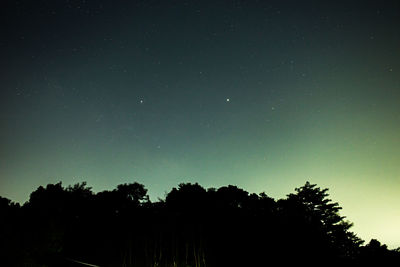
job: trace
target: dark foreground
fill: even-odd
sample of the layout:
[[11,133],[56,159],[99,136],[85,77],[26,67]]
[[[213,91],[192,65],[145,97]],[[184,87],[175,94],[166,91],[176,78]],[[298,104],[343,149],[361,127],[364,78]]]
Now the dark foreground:
[[217,189],[205,189],[197,184],[182,184],[167,194],[165,199],[152,204],[143,185],[136,183],[119,185],[116,189],[95,194],[83,183],[65,188],[59,183],[40,187],[30,195],[30,200],[21,207],[7,199],[0,197],[0,249],[2,266],[117,266],[158,267],[249,266],[341,266],[400,266],[400,250],[390,250],[376,240],[372,240],[367,244],[350,231],[352,225],[339,214],[340,206],[328,199],[327,189],[321,189],[307,182],[303,187],[297,188],[295,193],[276,201],[264,194],[251,194],[234,186],[228,186]]

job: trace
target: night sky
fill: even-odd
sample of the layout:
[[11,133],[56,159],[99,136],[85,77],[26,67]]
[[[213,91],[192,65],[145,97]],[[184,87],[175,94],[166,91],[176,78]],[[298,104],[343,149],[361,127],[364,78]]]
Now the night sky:
[[233,184],[253,193],[266,192],[270,197],[282,198],[307,181],[330,189],[330,197],[343,207],[341,214],[356,225],[351,229],[365,240],[376,238],[390,247],[400,247],[400,1],[157,1],[53,0],[22,1],[8,0],[0,3],[0,195],[21,203],[27,201],[31,192],[41,185],[62,181],[65,186],[86,180],[95,192],[113,189],[118,184],[136,181],[145,185],[154,201],[182,182],[197,182],[207,188]]

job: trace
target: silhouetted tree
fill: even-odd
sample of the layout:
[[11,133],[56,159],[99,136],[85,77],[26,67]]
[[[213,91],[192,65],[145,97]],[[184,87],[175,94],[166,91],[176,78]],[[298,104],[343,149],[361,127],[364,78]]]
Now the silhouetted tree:
[[381,243],[375,239],[371,239],[369,243],[361,248],[360,262],[364,265],[369,266],[397,266],[400,262],[400,253],[399,249],[391,250],[388,249],[387,245]]
[[21,247],[21,239],[19,226],[20,220],[20,205],[11,201],[11,200],[0,196],[0,254],[1,258],[0,262],[8,266],[15,266],[14,263],[18,262],[22,255],[21,254],[20,245]]
[[[344,217],[339,214],[341,208],[338,203],[334,202],[328,198],[329,194],[327,193],[328,189],[322,189],[313,184],[307,182],[304,186],[295,189],[296,193],[289,194],[287,199],[279,201],[280,210],[284,217],[283,220],[287,223],[287,227],[291,229],[286,237],[292,240],[291,245],[297,246],[296,253],[297,257],[307,262],[312,261],[316,262],[322,258],[329,258],[333,261],[341,261],[344,259],[350,259],[356,257],[358,247],[362,242],[355,234],[349,231],[352,225],[350,222],[344,220]],[[306,251],[312,251],[316,252],[317,257],[309,255]]]
[[127,183],[118,185],[116,190],[113,191],[115,191],[125,200],[130,203],[138,207],[141,203],[150,201],[149,200],[149,196],[147,194],[147,189],[145,189],[144,185],[134,182],[136,183],[125,184]]
[[169,192],[164,199],[151,204],[145,186],[138,183],[122,184],[113,189],[95,193],[83,182],[64,188],[60,182],[37,188],[30,196],[30,200],[21,207],[5,198],[0,198],[0,253],[6,266],[56,267],[65,266],[75,266],[77,261],[106,266],[157,266],[161,267],[180,266],[212,267],[221,266],[268,266],[277,262],[281,265],[334,266],[368,266],[372,264],[383,266],[400,262],[400,250],[391,250],[376,240],[371,240],[366,246],[361,246],[362,242],[350,229],[352,224],[339,214],[341,207],[330,199],[326,189],[322,189],[308,182],[284,199],[276,201],[265,194],[254,194],[232,185],[206,189],[196,183],[183,183]]
[[199,210],[206,208],[208,203],[207,202],[206,190],[197,183],[193,184],[189,183],[181,183],[178,188],[173,188],[166,196],[166,203],[167,207],[175,210],[179,210],[189,212],[199,212]]

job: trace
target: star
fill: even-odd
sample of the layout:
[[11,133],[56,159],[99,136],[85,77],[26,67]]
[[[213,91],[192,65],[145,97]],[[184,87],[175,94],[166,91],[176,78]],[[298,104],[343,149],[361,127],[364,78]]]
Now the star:
[[226,102],[230,102],[230,99],[228,98],[227,97]]

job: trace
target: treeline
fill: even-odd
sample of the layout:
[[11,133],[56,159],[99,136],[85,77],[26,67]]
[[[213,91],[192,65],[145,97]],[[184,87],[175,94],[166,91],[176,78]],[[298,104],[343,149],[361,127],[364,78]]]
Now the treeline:
[[400,250],[390,250],[376,240],[371,240],[367,245],[350,230],[352,224],[339,214],[341,206],[329,199],[328,191],[308,182],[284,199],[275,200],[264,194],[251,194],[233,185],[206,189],[197,184],[181,184],[169,192],[163,200],[151,202],[143,185],[136,183],[118,185],[114,190],[95,193],[84,182],[63,188],[61,183],[46,185],[31,193],[29,201],[22,206],[0,196],[0,266],[34,266],[96,266],[181,267],[258,266],[355,266],[388,266],[392,264],[400,266]]

